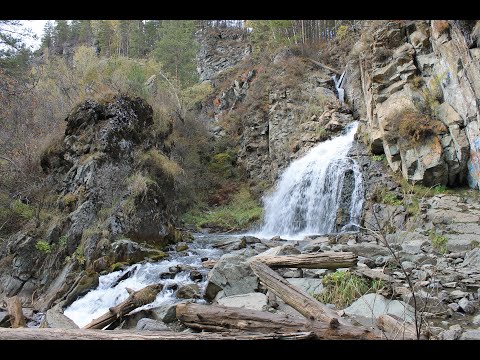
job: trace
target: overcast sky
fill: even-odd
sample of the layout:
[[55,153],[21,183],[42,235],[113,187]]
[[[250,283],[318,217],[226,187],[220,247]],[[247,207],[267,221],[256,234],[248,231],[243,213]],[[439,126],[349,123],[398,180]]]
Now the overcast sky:
[[34,34],[36,34],[38,38],[37,40],[32,40],[34,39],[27,38],[24,40],[27,45],[35,47],[34,48],[34,49],[38,48],[40,44],[41,37],[43,33],[43,29],[45,24],[48,20],[24,20],[23,23],[27,28],[31,28]]

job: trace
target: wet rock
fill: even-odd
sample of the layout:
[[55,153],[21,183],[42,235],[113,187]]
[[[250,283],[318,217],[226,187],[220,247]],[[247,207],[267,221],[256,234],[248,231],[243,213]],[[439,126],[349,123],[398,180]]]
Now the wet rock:
[[477,314],[472,320],[472,324],[477,325],[475,326],[480,326],[480,314]]
[[161,321],[156,320],[147,318],[143,318],[138,321],[136,326],[135,328],[136,330],[153,331],[170,331],[170,329]]
[[200,272],[196,270],[192,270],[190,273],[189,278],[193,281],[201,281],[203,280],[203,276]]
[[113,251],[115,255],[114,263],[121,262],[132,263],[140,262],[147,257],[154,257],[160,255],[161,257],[164,253],[162,251],[144,246],[137,243],[128,239],[122,239],[116,241],[111,244]]
[[173,304],[165,304],[151,309],[154,315],[154,318],[168,324],[173,322],[177,320],[176,313],[176,307],[178,303],[184,303],[188,301],[181,301]]
[[413,323],[414,321],[414,309],[404,302],[396,300],[390,300],[378,294],[365,294],[344,310],[345,314],[353,318],[365,326],[375,326],[377,318],[382,314],[388,314],[396,316],[408,322]]
[[187,244],[183,242],[176,244],[175,250],[178,252],[181,252],[187,250],[189,249],[187,248],[189,248]]
[[47,311],[43,320],[40,326],[42,328],[50,328],[71,329],[79,329],[78,325],[76,325],[74,321],[64,315],[60,308],[57,306],[53,308],[48,310]]
[[224,297],[218,300],[218,304],[223,306],[245,308],[254,310],[265,311],[268,309],[268,299],[265,294],[256,292],[256,293],[243,294]]
[[200,298],[200,289],[198,285],[196,284],[187,284],[189,285],[184,285],[178,288],[176,295],[177,298],[187,299],[196,298]]

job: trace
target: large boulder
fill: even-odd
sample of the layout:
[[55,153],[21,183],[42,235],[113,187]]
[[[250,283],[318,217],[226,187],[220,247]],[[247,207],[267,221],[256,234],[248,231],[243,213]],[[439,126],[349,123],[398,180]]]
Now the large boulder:
[[409,305],[401,301],[395,300],[390,300],[381,295],[370,293],[361,297],[344,310],[345,314],[353,318],[360,323],[366,326],[376,326],[376,321],[380,315],[385,314],[393,315],[409,323],[414,323],[414,309]]
[[78,325],[72,320],[63,314],[60,308],[57,306],[50,309],[46,311],[44,319],[40,325],[41,328],[49,328],[70,329],[79,329]]
[[248,258],[256,254],[255,250],[247,248],[247,249],[235,251],[229,254],[226,254],[221,257],[209,273],[207,279],[207,284],[204,297],[209,301],[213,300],[219,291],[223,290],[224,296],[228,296],[252,293],[258,289],[259,284],[258,279],[254,274],[247,262]]

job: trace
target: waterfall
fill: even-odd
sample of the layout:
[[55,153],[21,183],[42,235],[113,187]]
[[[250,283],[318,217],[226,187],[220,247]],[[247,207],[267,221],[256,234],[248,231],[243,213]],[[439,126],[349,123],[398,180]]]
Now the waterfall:
[[343,104],[344,102],[344,91],[343,86],[345,79],[345,70],[337,81],[337,77],[335,74],[332,78],[334,82],[336,90],[337,90],[338,97],[341,103]]
[[[283,172],[273,193],[264,197],[264,217],[263,226],[255,235],[260,237],[267,238],[279,235],[286,239],[299,239],[306,235],[331,233],[336,232],[337,216],[346,191],[350,200],[348,205],[348,222],[338,231],[357,230],[363,204],[363,184],[361,171],[357,163],[347,156],[353,142],[358,123],[354,122],[347,127],[342,135],[318,144],[302,157],[292,162]],[[347,175],[352,176],[353,189],[344,188],[345,179]]]

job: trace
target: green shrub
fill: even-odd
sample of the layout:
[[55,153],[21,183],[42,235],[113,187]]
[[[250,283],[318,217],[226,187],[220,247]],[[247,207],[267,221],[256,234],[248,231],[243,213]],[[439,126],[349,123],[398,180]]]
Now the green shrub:
[[237,231],[247,229],[261,219],[263,210],[259,203],[252,195],[247,187],[243,185],[232,197],[229,203],[225,205],[206,210],[197,208],[190,211],[182,217],[184,223],[193,225],[198,228],[209,227],[226,230],[233,230]]
[[12,203],[11,207],[13,214],[25,220],[29,220],[33,218],[35,211],[33,207],[20,201],[21,200],[16,200]]
[[443,254],[447,253],[448,251],[447,247],[448,239],[446,236],[437,234],[435,232],[431,232],[430,235],[432,246],[435,249],[439,252]]
[[373,155],[372,158],[374,161],[378,161],[377,162],[386,160],[386,155],[384,154],[380,154],[382,155]]
[[348,271],[336,271],[325,276],[321,281],[325,288],[320,294],[313,295],[317,300],[325,304],[335,304],[339,308],[347,307],[357,299],[372,289],[366,280]]
[[35,246],[37,250],[38,250],[44,253],[51,253],[52,249],[51,245],[47,242],[42,240],[38,240],[40,241],[37,241]]
[[344,25],[341,25],[337,30],[336,34],[336,38],[340,39],[338,40],[343,40],[347,38],[349,31],[348,26]]
[[402,200],[398,199],[397,195],[389,191],[386,187],[380,186],[376,186],[373,191],[371,199],[376,202],[385,204],[387,205],[398,206],[403,204]]
[[62,248],[62,249],[66,247],[68,240],[68,236],[66,235],[62,235],[59,239],[58,243],[60,248]]
[[416,112],[407,110],[399,114],[397,118],[398,124],[398,134],[404,145],[408,147],[417,146],[423,143],[427,138],[446,132],[446,127],[441,121],[428,117]]

